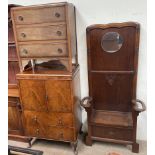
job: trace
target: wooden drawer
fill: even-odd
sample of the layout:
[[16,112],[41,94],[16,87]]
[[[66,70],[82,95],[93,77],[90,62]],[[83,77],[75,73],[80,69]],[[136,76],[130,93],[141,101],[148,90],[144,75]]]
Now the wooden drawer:
[[29,26],[25,27],[21,26],[17,28],[17,37],[18,41],[31,41],[35,40],[33,41],[44,40],[53,40],[62,39],[66,39],[66,25],[49,25],[43,26],[39,25],[41,26]]
[[24,44],[19,45],[19,50],[21,58],[22,57],[42,57],[59,56],[68,56],[67,43],[56,43],[48,42],[44,42],[44,43]]
[[94,137],[98,137],[107,138],[121,140],[131,141],[132,139],[132,129],[115,128],[109,127],[96,126],[92,126],[92,134]]
[[73,125],[73,118],[72,113],[52,113],[42,112],[24,111],[25,125],[27,126],[25,127],[34,126],[41,128],[39,127],[44,127],[61,126],[65,126],[72,127]]
[[32,7],[30,8],[17,10],[13,11],[13,14],[15,21],[16,24],[32,24],[39,23],[54,22],[65,21],[65,6],[58,7],[54,6],[56,7],[52,7],[48,6],[50,7]]
[[34,126],[29,126],[31,127],[25,128],[25,135],[39,138],[43,138],[56,140],[71,141],[75,140],[74,131],[75,129],[74,128],[70,128],[56,127],[46,127],[46,128],[42,126],[41,128],[38,128]]

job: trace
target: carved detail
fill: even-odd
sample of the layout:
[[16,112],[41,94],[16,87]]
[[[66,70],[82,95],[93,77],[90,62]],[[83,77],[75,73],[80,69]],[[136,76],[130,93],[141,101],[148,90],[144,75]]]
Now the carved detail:
[[112,86],[114,82],[115,78],[116,80],[116,75],[106,75],[106,77],[105,77],[109,85]]

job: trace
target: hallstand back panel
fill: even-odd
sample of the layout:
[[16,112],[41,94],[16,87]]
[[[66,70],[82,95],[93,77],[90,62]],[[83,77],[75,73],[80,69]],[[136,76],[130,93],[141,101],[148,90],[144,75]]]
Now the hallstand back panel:
[[93,108],[97,110],[123,111],[124,112],[131,111],[132,107],[131,106],[131,101],[134,97],[135,99],[136,89],[137,65],[138,57],[139,32],[139,25],[136,23],[127,22],[127,23],[116,24],[102,25],[92,25],[87,28],[87,36],[88,58],[89,85],[89,94],[93,99]]

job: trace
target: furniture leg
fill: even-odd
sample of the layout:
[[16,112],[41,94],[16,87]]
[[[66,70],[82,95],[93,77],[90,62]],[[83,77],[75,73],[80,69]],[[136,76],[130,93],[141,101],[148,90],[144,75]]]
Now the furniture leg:
[[92,146],[92,140],[90,136],[88,134],[86,137],[86,145],[91,146]]
[[71,146],[74,152],[74,155],[78,155],[78,140],[74,142],[71,142]]
[[137,143],[133,143],[132,146],[132,152],[137,153],[139,153],[139,144]]

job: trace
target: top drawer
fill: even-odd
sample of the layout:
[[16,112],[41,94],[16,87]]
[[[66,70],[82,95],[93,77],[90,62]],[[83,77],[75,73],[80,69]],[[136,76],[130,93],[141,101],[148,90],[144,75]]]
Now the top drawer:
[[14,19],[16,24],[32,24],[39,23],[54,22],[65,21],[65,6],[61,6],[59,7],[42,7],[44,8],[40,7],[41,8],[37,7],[24,9],[18,10],[14,10],[13,13]]

